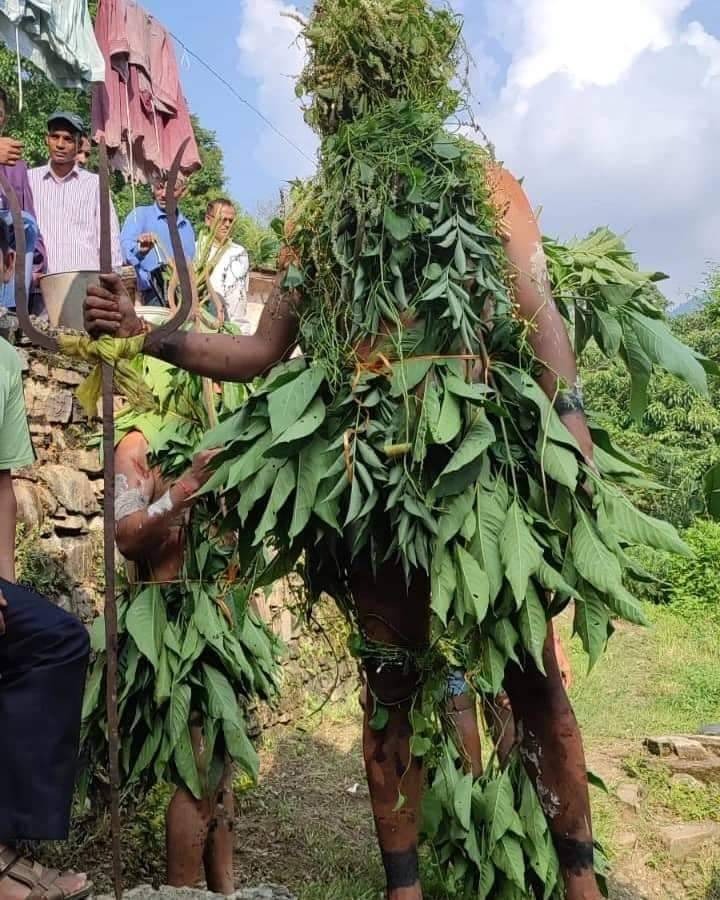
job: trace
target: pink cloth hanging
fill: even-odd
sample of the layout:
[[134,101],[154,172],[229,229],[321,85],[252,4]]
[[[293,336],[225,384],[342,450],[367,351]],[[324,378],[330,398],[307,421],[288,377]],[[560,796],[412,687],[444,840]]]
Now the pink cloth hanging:
[[95,34],[106,63],[106,81],[94,87],[92,102],[92,127],[95,140],[105,137],[112,165],[134,181],[146,181],[155,173],[168,171],[182,143],[190,137],[182,162],[182,171],[188,175],[202,166],[179,76],[179,71],[171,37],[160,23],[132,0],[100,0],[95,27]]

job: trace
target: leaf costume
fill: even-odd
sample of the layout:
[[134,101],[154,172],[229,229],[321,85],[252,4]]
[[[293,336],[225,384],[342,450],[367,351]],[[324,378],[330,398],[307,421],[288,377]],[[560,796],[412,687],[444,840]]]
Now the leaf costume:
[[[118,602],[119,634],[119,702],[122,782],[125,791],[144,791],[161,779],[185,786],[196,797],[204,796],[219,782],[227,757],[255,780],[259,761],[248,735],[243,706],[257,698],[268,700],[276,694],[278,643],[250,607],[250,583],[238,580],[238,553],[234,538],[218,534],[213,522],[219,507],[210,484],[194,507],[187,530],[183,565],[176,584],[127,583]],[[117,443],[132,430],[141,431],[150,445],[150,464],[159,468],[164,479],[175,480],[188,469],[200,440],[210,425],[201,379],[146,357],[138,362],[160,405],[156,411],[139,413],[128,407],[117,419]],[[84,775],[86,785],[97,767],[104,765],[107,755],[107,725],[104,698],[106,662],[103,619],[99,618],[93,625],[93,648],[97,654],[90,670],[83,709],[83,748],[89,763]],[[226,384],[217,403],[220,417],[236,410],[244,398],[244,389]],[[204,750],[198,766],[191,746],[190,721],[194,714],[203,722]]]
[[[229,514],[224,525],[246,536],[252,562],[258,549],[270,544],[277,554],[257,582],[266,584],[292,570],[301,559],[311,597],[325,590],[354,618],[348,571],[396,560],[409,578],[418,571],[430,576],[435,648],[423,661],[427,687],[414,706],[412,754],[429,758],[433,790],[425,797],[426,827],[450,887],[473,897],[557,896],[557,859],[541,808],[519,764],[502,773],[495,765],[476,783],[464,773],[452,744],[437,737],[444,700],[444,666],[461,666],[477,690],[495,695],[501,688],[507,662],[529,655],[541,669],[548,620],[574,600],[576,629],[593,663],[603,651],[615,616],[642,623],[643,612],[627,585],[639,573],[626,548],[635,543],[686,552],[674,529],[635,510],[621,489],[646,477],[599,429],[594,429],[597,472],[585,465],[575,440],[536,381],[540,369],[512,296],[513,277],[488,187],[494,163],[488,150],[448,129],[447,121],[460,108],[461,95],[450,85],[462,58],[459,19],[423,0],[319,0],[304,32],[310,58],[297,92],[311,99],[305,116],[322,138],[318,173],[295,189],[285,232],[289,267],[284,288],[297,291],[300,341],[306,356],[275,367],[240,408],[208,436],[204,446],[224,446],[215,482],[222,485]],[[654,300],[653,282],[661,276],[639,273],[620,241],[601,229],[582,242],[545,244],[554,296],[580,352],[592,338],[607,356],[621,355],[633,377],[633,412],[640,413],[653,368],[665,368],[703,390],[709,365],[672,337]],[[365,658],[384,652],[356,635],[352,646]],[[372,724],[381,729],[388,718],[378,708]]]

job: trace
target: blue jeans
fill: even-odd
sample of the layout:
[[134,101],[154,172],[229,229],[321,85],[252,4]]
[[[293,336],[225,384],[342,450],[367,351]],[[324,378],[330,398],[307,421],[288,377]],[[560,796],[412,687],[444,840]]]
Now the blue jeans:
[[78,755],[84,685],[90,649],[87,631],[78,620],[35,592],[0,579],[0,588],[9,606],[3,610],[7,633],[0,637],[0,843],[13,843],[19,840],[62,840],[67,838]]

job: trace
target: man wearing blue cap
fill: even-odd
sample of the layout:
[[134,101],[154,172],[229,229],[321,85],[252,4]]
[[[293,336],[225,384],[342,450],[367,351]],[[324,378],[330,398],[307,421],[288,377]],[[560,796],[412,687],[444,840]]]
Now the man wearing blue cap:
[[[85,129],[82,119],[74,113],[59,111],[49,116],[46,142],[49,154],[49,164],[30,170],[29,176],[37,213],[38,223],[46,245],[48,273],[84,271],[98,271],[100,267],[100,193],[98,176],[78,166],[76,158]],[[111,203],[112,265],[118,269],[122,264],[117,215]]]

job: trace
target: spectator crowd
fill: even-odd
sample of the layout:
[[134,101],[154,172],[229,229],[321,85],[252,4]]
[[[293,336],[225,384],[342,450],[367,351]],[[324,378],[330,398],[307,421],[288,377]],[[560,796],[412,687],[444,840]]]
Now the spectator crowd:
[[[94,273],[100,270],[100,189],[98,175],[89,169],[92,147],[84,121],[73,112],[57,111],[48,117],[46,140],[48,163],[29,170],[23,159],[23,143],[3,134],[8,115],[8,97],[0,87],[0,169],[18,197],[23,214],[27,250],[25,262],[26,283],[30,290],[30,311],[36,315],[44,316],[43,277],[64,273]],[[182,175],[175,185],[175,198],[178,204],[177,224],[187,262],[200,261],[207,290],[226,320],[248,334],[247,299],[250,270],[248,252],[232,239],[237,213],[231,200],[224,198],[210,200],[200,235],[179,208],[188,186]],[[159,171],[151,182],[153,204],[135,207],[121,227],[115,210],[111,203],[112,267],[134,283],[137,305],[159,307],[173,305],[167,289],[172,280],[173,259],[167,213],[167,175]],[[0,285],[0,307],[14,308],[14,276]],[[8,199],[0,192],[0,217],[11,227]]]

